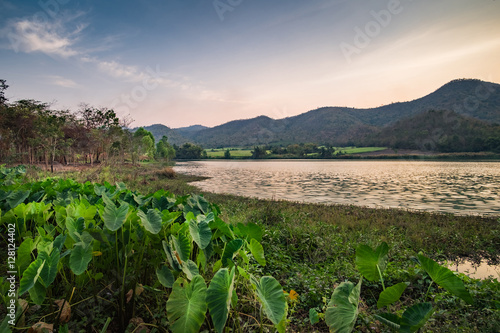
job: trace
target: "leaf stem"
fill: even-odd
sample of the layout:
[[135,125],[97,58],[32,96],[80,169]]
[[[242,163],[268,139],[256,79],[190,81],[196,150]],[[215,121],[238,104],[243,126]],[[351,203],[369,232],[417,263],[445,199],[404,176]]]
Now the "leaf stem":
[[380,272],[380,268],[378,264],[376,265],[380,278],[380,280],[382,284],[383,289],[385,292],[385,287],[384,282],[381,271]]

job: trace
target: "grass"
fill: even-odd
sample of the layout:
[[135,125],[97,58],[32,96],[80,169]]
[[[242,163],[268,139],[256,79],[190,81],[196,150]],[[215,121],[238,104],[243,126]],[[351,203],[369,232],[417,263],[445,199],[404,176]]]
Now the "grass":
[[[253,149],[248,149],[228,147],[228,148],[209,149],[205,149],[206,153],[209,158],[224,158],[225,151],[229,149],[231,154],[231,158],[248,158],[252,156],[251,151]],[[380,151],[388,148],[382,147],[336,147],[335,149],[337,152],[342,151],[343,154],[355,154],[371,152]],[[313,154],[309,154],[309,156],[318,156],[318,152]]]
[[372,152],[380,151],[388,149],[385,147],[338,147],[337,146],[336,151],[341,151],[346,154],[356,154]]
[[206,149],[207,155],[210,158],[224,158],[224,154],[227,149],[229,149],[232,158],[238,158],[251,157],[252,155],[251,153],[252,149],[230,148],[223,148],[221,149]]
[[[299,295],[298,303],[289,309],[290,331],[325,332],[329,331],[323,321],[311,328],[308,322],[308,310],[313,307],[322,312],[336,284],[346,280],[357,281],[360,277],[354,266],[355,249],[360,243],[375,247],[383,241],[389,243],[391,263],[386,270],[386,286],[403,281],[411,282],[412,287],[402,300],[400,308],[408,306],[426,292],[428,286],[425,282],[426,277],[411,258],[420,251],[436,260],[453,260],[465,257],[476,262],[485,258],[495,265],[500,263],[500,221],[494,218],[485,218],[474,216],[460,216],[413,212],[396,209],[374,209],[340,205],[326,205],[246,198],[236,196],[210,193],[201,193],[211,202],[219,206],[224,220],[232,224],[253,222],[262,225],[265,230],[263,244],[268,265],[252,273],[260,275],[269,274],[277,278],[286,291],[295,290]],[[433,287],[433,301],[438,309],[424,329],[429,332],[495,332],[499,331],[500,315],[498,300],[500,296],[500,283],[496,280],[474,280],[462,275],[468,289],[478,301],[472,308],[455,297]],[[125,182],[130,189],[146,193],[164,188],[176,194],[200,193],[199,189],[190,185],[190,181],[199,180],[203,178],[172,173],[161,163],[151,163],[142,166],[98,167],[61,173],[57,176],[72,178],[78,181],[111,182]],[[366,281],[362,293],[362,312],[375,303],[374,295],[378,295],[380,286]],[[369,325],[377,331],[386,332],[374,321]],[[50,174],[38,175],[32,172],[31,177],[43,177]]]

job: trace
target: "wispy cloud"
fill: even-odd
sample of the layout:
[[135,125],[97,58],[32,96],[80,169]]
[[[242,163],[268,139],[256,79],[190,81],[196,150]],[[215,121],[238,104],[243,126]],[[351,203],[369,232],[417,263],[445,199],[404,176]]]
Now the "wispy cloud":
[[78,38],[80,33],[85,29],[86,25],[78,25],[74,31],[66,32],[61,21],[45,22],[41,22],[31,18],[23,18],[9,21],[6,27],[2,29],[2,33],[7,37],[8,41],[7,48],[15,51],[28,53],[39,52],[52,56],[59,56],[65,58],[77,55],[78,51],[73,47]]
[[76,88],[80,86],[74,81],[73,80],[62,77],[60,76],[54,75],[52,76],[47,76],[47,78],[50,83],[50,84],[59,86],[67,88]]

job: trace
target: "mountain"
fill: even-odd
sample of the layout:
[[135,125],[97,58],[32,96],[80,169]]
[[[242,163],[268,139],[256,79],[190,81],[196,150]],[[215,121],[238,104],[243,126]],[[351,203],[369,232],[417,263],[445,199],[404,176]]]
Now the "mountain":
[[325,107],[310,111],[300,115],[277,120],[264,116],[249,119],[232,121],[212,128],[198,129],[189,133],[183,132],[184,136],[207,148],[237,146],[249,146],[265,144],[282,144],[314,142],[320,144],[348,145],[379,132],[381,128],[388,126],[400,120],[414,116],[430,110],[449,110],[465,117],[473,118],[492,123],[500,123],[500,85],[473,79],[462,79],[449,82],[429,95],[412,101],[395,103],[375,108],[363,109],[340,107]]
[[388,126],[382,128],[377,132],[364,138],[362,144],[373,146],[384,146],[399,149],[410,149],[428,151],[453,152],[472,152],[489,151],[500,152],[500,125],[491,123],[459,114],[453,111],[441,110],[430,110],[418,114],[398,121]]
[[182,136],[186,138],[189,138],[193,136],[198,132],[204,129],[208,129],[208,127],[201,125],[193,125],[191,126],[178,128],[172,129]]

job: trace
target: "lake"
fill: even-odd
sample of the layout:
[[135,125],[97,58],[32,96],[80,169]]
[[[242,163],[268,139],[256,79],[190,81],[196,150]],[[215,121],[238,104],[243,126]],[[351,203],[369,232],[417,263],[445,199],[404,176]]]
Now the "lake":
[[345,204],[379,208],[398,208],[465,215],[471,214],[490,216],[500,216],[500,162],[452,162],[430,161],[387,161],[359,160],[353,161],[337,160],[333,161],[321,160],[249,160],[241,161],[227,160],[207,161],[178,162],[174,168],[175,172],[208,177],[210,178],[193,184],[206,191],[252,197],[279,199],[303,202],[334,204]]

